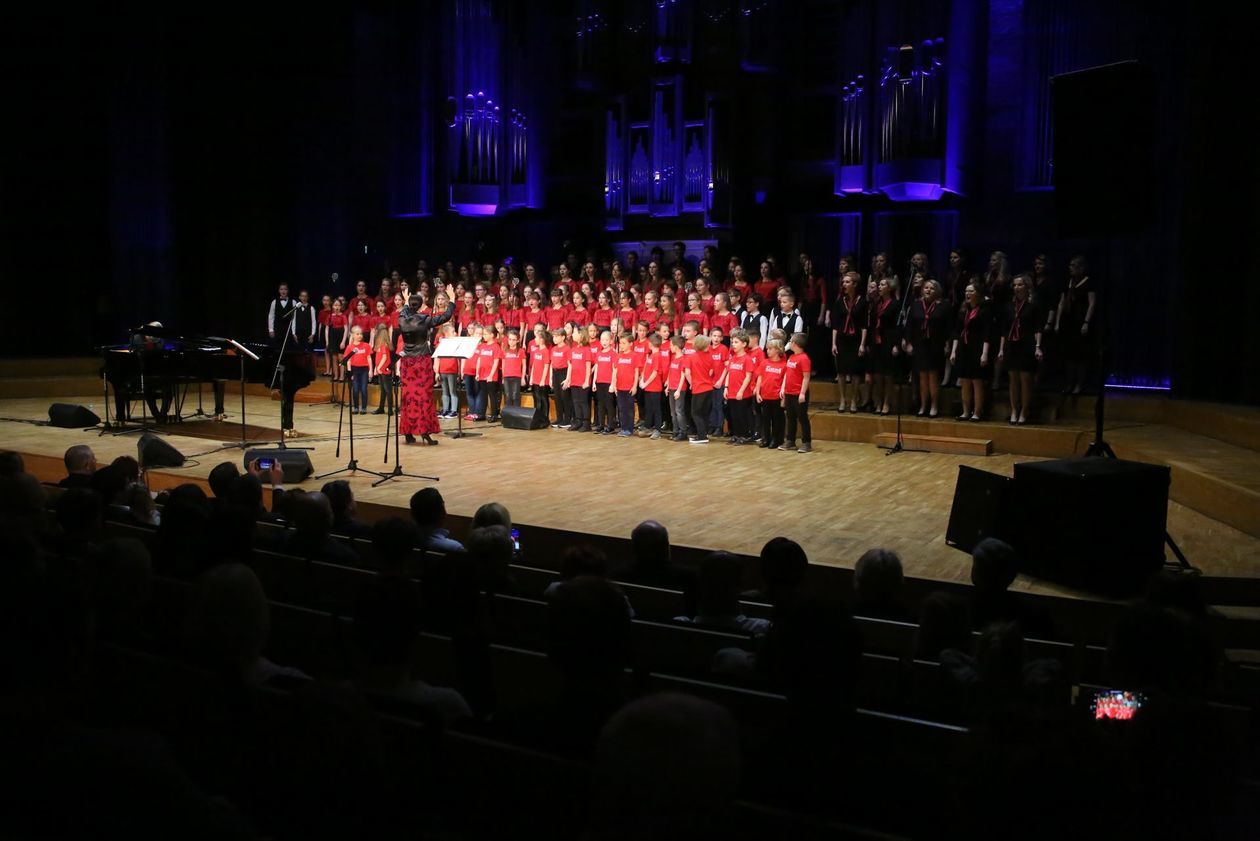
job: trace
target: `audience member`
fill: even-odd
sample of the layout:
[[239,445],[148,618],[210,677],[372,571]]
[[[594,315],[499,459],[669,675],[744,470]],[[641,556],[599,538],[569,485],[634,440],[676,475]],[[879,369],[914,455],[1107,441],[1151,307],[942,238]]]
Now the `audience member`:
[[234,461],[224,461],[214,467],[209,473],[208,480],[214,499],[214,507],[217,509],[230,503],[233,482],[241,474]]
[[410,506],[412,516],[417,528],[417,548],[439,552],[464,552],[464,545],[449,537],[449,532],[444,526],[446,511],[444,501],[440,493],[434,488],[422,488],[411,497]]
[[474,514],[471,525],[472,529],[496,525],[504,527],[510,532],[512,528],[512,522],[510,514],[505,506],[497,502],[492,502],[481,505]]
[[1053,627],[1047,615],[1014,595],[1008,590],[1018,574],[1018,559],[1014,550],[1009,544],[995,538],[986,538],[973,547],[971,578],[973,587],[970,611],[973,628],[979,630],[994,622],[1012,621],[1018,623],[1025,637],[1040,639],[1054,639]]
[[914,621],[914,617],[904,605],[902,599],[902,590],[904,578],[902,564],[899,556],[891,550],[879,548],[866,551],[855,564],[853,583],[856,597],[854,615],[897,621]]
[[0,477],[22,474],[25,472],[24,461],[21,454],[15,451],[0,451]]
[[514,546],[508,528],[498,524],[473,528],[469,536],[467,547],[469,558],[475,569],[479,589],[492,593],[511,593],[513,586],[509,569],[513,558]]
[[372,533],[372,526],[356,518],[356,502],[349,482],[345,480],[334,480],[324,484],[321,491],[331,505],[333,517],[332,532],[354,538],[369,538]]
[[416,530],[412,523],[399,517],[391,517],[376,522],[372,527],[371,536],[373,547],[373,553],[379,574],[386,577],[407,578],[412,574],[410,563],[413,548],[417,545]]
[[802,547],[793,540],[779,536],[771,539],[763,546],[759,558],[759,571],[762,581],[762,589],[748,592],[745,597],[755,601],[766,601],[773,605],[778,606],[798,595],[803,587],[808,569],[808,558]]
[[743,576],[743,565],[736,556],[727,552],[712,552],[702,561],[699,580],[699,605],[696,614],[691,617],[683,616],[675,617],[675,621],[691,623],[712,629],[757,635],[765,634],[771,625],[768,619],[744,616],[739,600]]
[[285,553],[296,555],[307,560],[353,566],[359,564],[358,554],[346,544],[332,537],[333,514],[328,498],[318,491],[291,496],[288,502],[288,513],[294,529],[287,533],[283,544]]
[[617,575],[617,579],[630,583],[667,589],[678,590],[683,593],[684,608],[686,615],[694,615],[698,608],[697,595],[697,576],[693,570],[682,567],[672,562],[669,533],[665,526],[654,520],[644,520],[631,531],[631,561],[629,566]]
[[937,661],[942,651],[952,649],[967,653],[971,653],[971,624],[966,602],[948,593],[938,592],[925,597],[919,607],[920,614],[915,646],[915,658],[922,660]]
[[61,487],[67,489],[74,488],[85,488],[89,486],[91,477],[97,468],[96,456],[88,445],[74,445],[67,449],[64,455],[64,463],[68,475],[57,484]]

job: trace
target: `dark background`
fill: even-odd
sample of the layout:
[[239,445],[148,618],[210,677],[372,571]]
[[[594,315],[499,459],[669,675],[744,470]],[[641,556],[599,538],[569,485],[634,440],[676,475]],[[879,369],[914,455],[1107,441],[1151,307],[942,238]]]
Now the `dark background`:
[[[85,353],[99,343],[121,340],[125,326],[153,319],[194,332],[258,337],[275,284],[349,293],[356,276],[374,283],[393,266],[411,276],[417,259],[501,257],[558,263],[568,241],[581,253],[617,242],[714,239],[751,261],[773,251],[792,268],[797,250],[809,250],[829,276],[849,225],[864,268],[875,249],[888,248],[898,268],[923,247],[940,269],[951,238],[967,248],[977,269],[993,248],[1006,250],[1016,271],[1046,251],[1060,277],[1070,254],[1085,252],[1111,292],[1107,318],[1116,342],[1111,369],[1120,382],[1169,382],[1180,396],[1260,403],[1259,281],[1250,271],[1260,177],[1251,111],[1249,34],[1255,23],[1224,3],[1166,4],[993,0],[989,2],[685,2],[677,4],[689,21],[685,57],[655,62],[663,42],[642,3],[471,4],[491,8],[515,100],[531,115],[530,206],[476,219],[449,211],[443,105],[469,48],[450,24],[459,0],[431,0],[407,5],[308,6],[299,11],[254,7],[9,12],[2,34],[0,194],[4,203],[0,263],[15,310],[3,340],[6,355]],[[1142,61],[1153,82],[1151,205],[1137,231],[1113,237],[1067,238],[1050,188],[1039,180],[1035,129],[1047,116],[1032,80],[1049,65],[1069,70],[1126,59]],[[883,44],[949,34],[953,60],[968,52],[968,87],[948,105],[961,119],[962,190],[933,202],[894,202],[879,193],[836,196],[838,100],[843,84],[875,61]],[[632,102],[664,69],[682,79],[692,114],[713,94],[728,103],[729,225],[707,228],[701,214],[626,217],[623,230],[605,230],[605,110],[620,97]],[[599,14],[602,28],[579,39],[574,21]]]

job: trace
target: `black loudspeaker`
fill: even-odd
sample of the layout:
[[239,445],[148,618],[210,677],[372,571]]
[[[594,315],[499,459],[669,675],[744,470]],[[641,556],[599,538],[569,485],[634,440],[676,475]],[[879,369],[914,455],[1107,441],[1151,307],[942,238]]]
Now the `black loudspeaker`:
[[1028,573],[1064,584],[1115,596],[1136,594],[1163,565],[1170,477],[1170,467],[1108,458],[1075,458],[1016,464],[1010,501],[1012,540]]
[[244,468],[247,472],[250,465],[255,459],[262,458],[274,459],[280,463],[283,473],[283,481],[287,484],[298,484],[314,473],[308,450],[277,449],[260,449],[248,450],[244,457]]
[[1009,531],[1010,520],[1008,507],[1009,489],[1012,480],[1008,477],[966,466],[960,466],[946,536],[946,544],[970,553],[976,544],[986,537],[996,537],[1011,542]]
[[546,428],[550,425],[547,417],[533,407],[504,407],[501,413],[502,426],[507,429],[531,430]]
[[181,467],[185,462],[185,457],[171,445],[157,436],[150,433],[144,433],[137,443],[137,458],[142,468],[163,467]]
[[1141,63],[1129,61],[1057,75],[1052,78],[1053,118],[1052,180],[1060,234],[1065,237],[1109,236],[1143,230],[1152,223],[1154,196],[1154,88],[1150,71]]
[[100,418],[88,408],[78,404],[53,403],[48,410],[50,424],[55,427],[68,428],[82,428],[94,426],[100,423]]

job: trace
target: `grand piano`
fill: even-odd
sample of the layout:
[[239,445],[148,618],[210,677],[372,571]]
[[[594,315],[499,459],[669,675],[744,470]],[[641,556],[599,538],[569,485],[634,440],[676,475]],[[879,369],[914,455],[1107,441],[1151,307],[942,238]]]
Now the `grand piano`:
[[[214,416],[224,415],[224,388],[226,381],[272,384],[280,354],[277,348],[264,344],[250,342],[238,343],[226,338],[186,335],[153,325],[134,328],[131,343],[101,347],[105,383],[114,390],[115,421],[121,424],[134,417],[128,406],[134,401],[145,401],[151,418],[158,424],[181,420],[190,387],[212,384],[215,399]],[[293,347],[285,351],[283,365],[282,428],[291,429],[294,395],[314,381],[315,375],[310,351]]]

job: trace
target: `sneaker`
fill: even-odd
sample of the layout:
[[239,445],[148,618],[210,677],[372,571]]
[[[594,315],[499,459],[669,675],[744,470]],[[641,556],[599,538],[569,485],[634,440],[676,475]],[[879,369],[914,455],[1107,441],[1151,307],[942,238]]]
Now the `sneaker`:
[[782,444],[777,447],[778,450],[783,451],[788,451],[795,450],[796,446],[794,442],[789,441]]
[[709,438],[705,437],[695,437],[689,439],[689,444],[709,444]]
[[670,438],[671,441],[675,442],[688,441],[687,436],[678,434],[673,434]]
[[810,443],[803,443],[797,451],[799,453],[812,453],[812,447]]
[[624,429],[617,433],[618,438],[619,437],[627,438],[635,436],[632,431]]
[[649,435],[650,440],[659,440],[662,436],[660,430],[653,430],[650,436]]
[[759,448],[770,448],[771,444],[770,440],[763,440],[758,444]]

